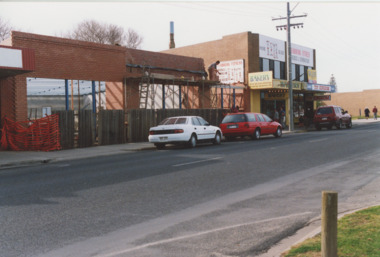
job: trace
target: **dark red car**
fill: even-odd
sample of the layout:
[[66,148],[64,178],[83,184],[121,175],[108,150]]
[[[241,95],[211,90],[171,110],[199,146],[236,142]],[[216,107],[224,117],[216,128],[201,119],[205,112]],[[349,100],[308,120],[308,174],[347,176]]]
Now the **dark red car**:
[[316,111],[313,121],[316,129],[319,130],[323,127],[330,129],[334,126],[338,129],[341,129],[344,125],[347,129],[352,127],[352,122],[351,115],[349,114],[340,107],[338,106],[330,105],[332,106],[327,106],[319,107]]
[[280,123],[274,121],[265,114],[257,113],[233,113],[226,115],[219,127],[220,127],[224,136],[227,141],[236,137],[249,136],[255,139],[259,139],[261,135],[268,135],[272,134],[276,137],[281,137],[282,133],[282,127]]

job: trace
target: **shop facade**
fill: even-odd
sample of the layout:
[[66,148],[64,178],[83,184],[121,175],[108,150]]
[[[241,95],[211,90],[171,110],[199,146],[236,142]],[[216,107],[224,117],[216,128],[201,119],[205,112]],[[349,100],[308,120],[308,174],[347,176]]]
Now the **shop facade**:
[[[280,113],[283,109],[286,113],[285,120],[286,125],[289,125],[290,116],[289,84],[286,80],[273,79],[273,71],[267,71],[265,72],[249,73],[249,82],[251,102],[253,104],[252,111],[257,112],[261,112],[266,114],[273,119],[277,120],[278,118],[276,112]],[[293,96],[293,119],[295,124],[303,124],[312,120],[317,101],[327,100],[332,99],[330,95],[325,94],[335,92],[335,87],[331,85],[325,85],[314,83],[295,81],[292,82]]]
[[[239,107],[241,111],[256,112],[265,113],[275,119],[275,112],[283,108],[286,113],[286,121],[288,125],[290,107],[289,104],[289,89],[287,81],[287,51],[286,42],[263,35],[249,32],[242,33],[225,36],[222,39],[168,50],[163,52],[174,54],[203,58],[205,63],[206,67],[218,60],[221,62],[217,69],[222,68],[222,64],[233,62],[235,60],[240,60],[244,67],[237,71],[233,69],[227,70],[223,66],[223,74],[228,73],[232,79],[238,71],[244,74],[238,80],[229,80],[229,85],[236,83],[241,83],[244,87],[243,97],[244,99],[244,105]],[[318,98],[323,98],[325,93],[336,92],[333,86],[317,84],[316,54],[316,50],[311,48],[295,44],[292,44],[292,76],[294,123],[301,123],[305,117],[311,117],[315,109]]]

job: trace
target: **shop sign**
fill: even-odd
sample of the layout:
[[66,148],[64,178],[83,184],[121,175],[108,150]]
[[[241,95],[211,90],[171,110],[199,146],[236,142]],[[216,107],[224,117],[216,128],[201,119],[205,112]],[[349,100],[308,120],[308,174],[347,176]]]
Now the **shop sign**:
[[269,92],[266,94],[266,98],[273,98],[284,99],[286,95],[284,92]]
[[285,62],[285,42],[280,40],[261,35],[259,35],[259,57],[274,60]]
[[249,81],[249,87],[252,89],[257,89],[272,88],[273,86],[272,81],[273,83],[273,72],[272,71],[268,71],[264,72],[248,73]]
[[292,63],[305,66],[312,67],[314,66],[314,62],[313,49],[309,48],[294,44],[291,44],[292,59]]
[[314,91],[331,92],[335,92],[336,90],[334,85],[330,85],[316,84],[308,83],[307,86],[307,90]]
[[313,83],[315,84],[317,83],[317,79],[316,70],[309,69],[307,70],[308,76],[308,81],[309,83]]
[[244,59],[238,59],[240,60],[224,61],[220,62],[220,63],[217,67],[218,70],[220,74],[219,75],[219,79],[221,83],[226,84],[240,83],[244,83]]
[[[273,88],[289,89],[288,82],[284,80],[274,80],[273,83]],[[299,90],[303,89],[303,82],[293,81],[292,84],[292,89],[295,90]]]
[[22,57],[22,50],[17,49],[1,48],[0,49],[0,57],[1,55],[0,62],[0,67],[23,68]]
[[319,95],[317,96],[313,96],[313,100],[316,101],[332,100],[331,99],[331,95]]

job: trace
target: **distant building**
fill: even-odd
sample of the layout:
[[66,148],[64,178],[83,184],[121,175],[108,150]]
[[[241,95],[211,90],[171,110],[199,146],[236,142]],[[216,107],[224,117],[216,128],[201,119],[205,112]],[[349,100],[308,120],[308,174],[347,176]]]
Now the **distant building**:
[[364,116],[364,110],[367,106],[370,110],[372,116],[372,110],[375,105],[379,108],[380,106],[380,89],[373,89],[371,90],[364,90],[360,92],[353,92],[331,93],[331,101],[324,101],[323,103],[327,105],[337,105],[348,111],[351,115],[356,116]]

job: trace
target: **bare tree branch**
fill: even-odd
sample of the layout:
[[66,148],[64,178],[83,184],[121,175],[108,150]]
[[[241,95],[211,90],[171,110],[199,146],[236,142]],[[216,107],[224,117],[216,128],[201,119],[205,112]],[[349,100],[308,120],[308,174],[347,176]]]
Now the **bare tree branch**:
[[116,44],[125,46],[131,48],[139,48],[142,43],[143,39],[138,33],[129,28],[127,33],[121,26],[110,24],[103,24],[93,20],[85,20],[77,25],[73,32],[67,34],[66,37],[74,39],[105,44],[109,44],[114,45]]
[[11,25],[6,21],[0,17],[0,41],[2,41],[8,38],[10,35],[11,30],[13,29]]

